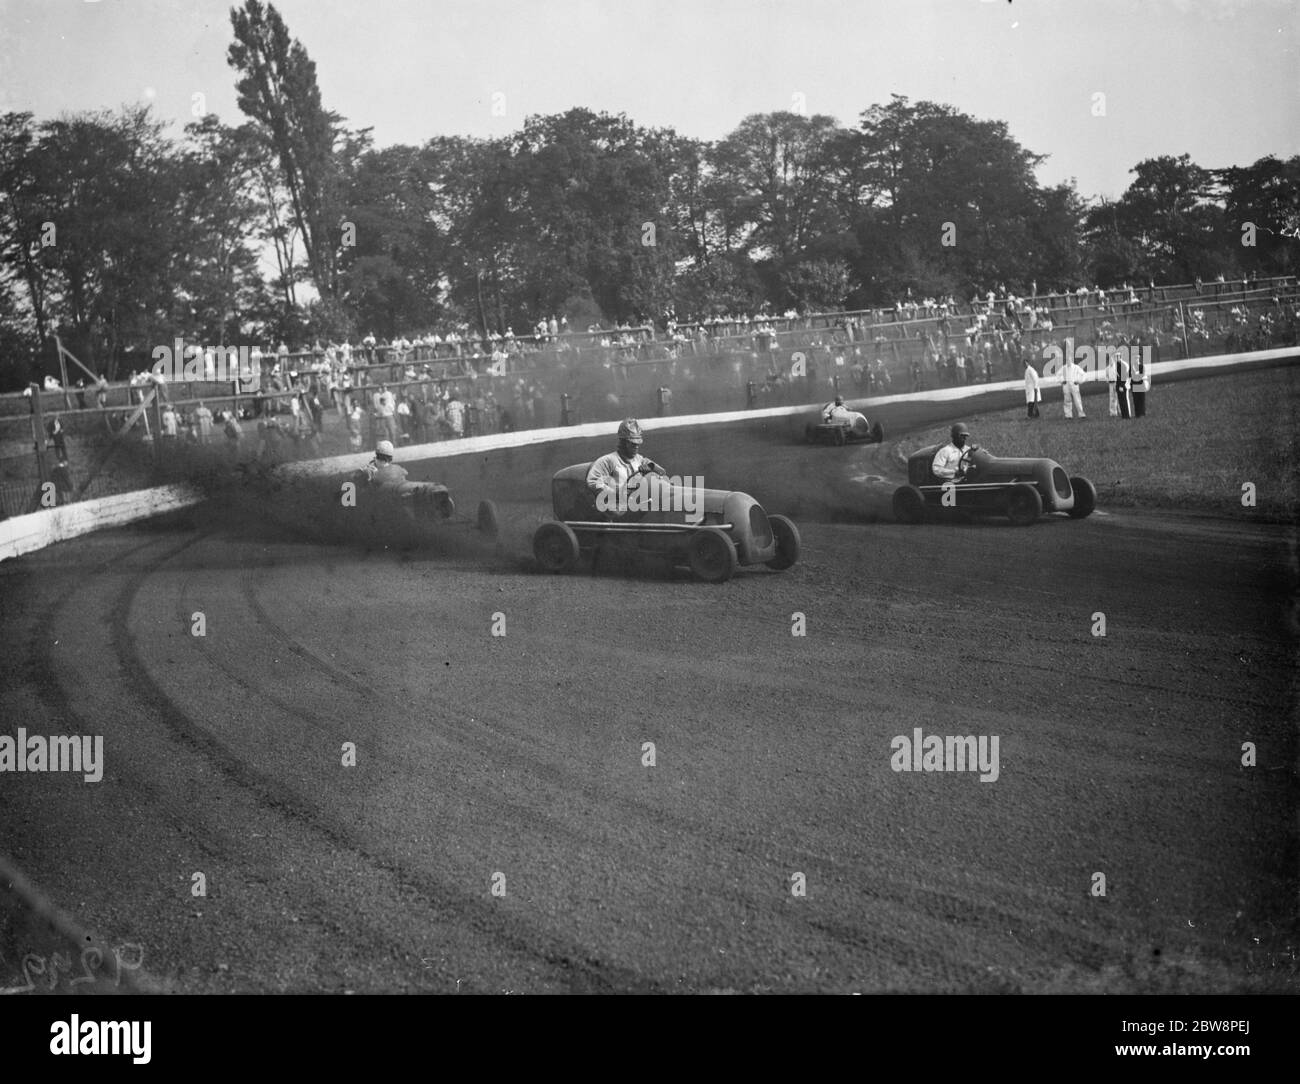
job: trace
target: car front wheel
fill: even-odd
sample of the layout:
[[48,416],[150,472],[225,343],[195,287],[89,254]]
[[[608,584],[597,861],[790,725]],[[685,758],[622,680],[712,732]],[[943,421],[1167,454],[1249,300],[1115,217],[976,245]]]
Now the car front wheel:
[[533,549],[534,555],[539,564],[545,571],[553,573],[563,573],[571,571],[578,563],[580,552],[577,538],[573,530],[563,523],[551,522],[540,525],[533,536]]
[[1007,514],[1012,523],[1018,526],[1026,526],[1036,522],[1042,513],[1042,501],[1038,490],[1030,483],[1019,483],[1011,488],[1007,500]]
[[776,547],[776,555],[766,563],[766,567],[779,571],[789,568],[797,562],[800,550],[801,541],[797,526],[787,517],[773,514],[769,519]]
[[1072,518],[1080,519],[1089,516],[1095,508],[1096,502],[1096,491],[1094,485],[1086,478],[1077,476],[1070,479],[1071,486],[1074,496],[1074,504],[1067,514]]
[[735,546],[725,532],[717,528],[705,528],[695,532],[691,537],[688,550],[688,560],[692,573],[699,579],[706,582],[724,582],[734,576],[738,563]]

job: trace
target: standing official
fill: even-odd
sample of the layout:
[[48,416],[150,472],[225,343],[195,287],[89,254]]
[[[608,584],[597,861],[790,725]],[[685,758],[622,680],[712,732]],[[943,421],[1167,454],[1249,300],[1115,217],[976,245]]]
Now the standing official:
[[1133,348],[1131,355],[1130,376],[1133,407],[1133,417],[1138,418],[1144,417],[1146,410],[1146,396],[1150,389],[1151,381],[1149,360],[1143,347],[1139,345]]
[[1028,419],[1041,417],[1038,405],[1042,398],[1039,375],[1032,362],[1032,358],[1027,355],[1025,360],[1024,385]]

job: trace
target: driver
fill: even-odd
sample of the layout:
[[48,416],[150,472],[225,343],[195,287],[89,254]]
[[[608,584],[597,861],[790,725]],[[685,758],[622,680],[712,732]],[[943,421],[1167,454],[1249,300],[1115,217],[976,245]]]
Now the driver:
[[615,491],[625,487],[633,476],[652,473],[660,475],[667,474],[663,468],[639,453],[639,448],[643,442],[643,435],[638,420],[629,417],[621,423],[617,432],[618,441],[616,451],[597,459],[589,469],[586,480],[589,491],[595,496],[606,490]]
[[852,413],[844,405],[844,399],[841,394],[837,394],[833,403],[827,405],[823,410],[823,420],[827,423],[846,421],[852,422]]
[[393,462],[394,446],[390,440],[381,440],[376,444],[374,457],[364,468],[367,481],[373,485],[394,486],[402,484],[407,478],[407,471]]
[[935,455],[932,465],[932,473],[942,481],[962,482],[969,468],[969,453],[975,450],[976,446],[969,442],[969,428],[963,422],[952,425],[950,432],[950,442],[939,448]]

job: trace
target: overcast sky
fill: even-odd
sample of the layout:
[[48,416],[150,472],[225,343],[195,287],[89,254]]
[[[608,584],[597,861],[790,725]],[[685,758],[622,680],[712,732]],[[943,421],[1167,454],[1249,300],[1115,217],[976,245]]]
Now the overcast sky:
[[[316,64],[324,102],[355,127],[372,126],[377,144],[420,143],[438,134],[499,135],[519,128],[526,116],[582,106],[707,139],[721,138],[749,114],[804,106],[852,125],[863,110],[895,93],[947,103],[979,118],[1004,120],[1022,146],[1050,157],[1038,172],[1044,184],[1075,178],[1083,196],[1118,196],[1129,182],[1128,170],[1142,158],[1187,152],[1202,166],[1245,165],[1269,153],[1285,158],[1300,152],[1300,0],[704,0],[283,0],[275,5]],[[231,40],[229,4],[202,0],[0,0],[0,110],[32,111],[41,120],[66,112],[149,100],[177,134],[190,117],[195,94],[227,123],[241,123],[225,53]]]

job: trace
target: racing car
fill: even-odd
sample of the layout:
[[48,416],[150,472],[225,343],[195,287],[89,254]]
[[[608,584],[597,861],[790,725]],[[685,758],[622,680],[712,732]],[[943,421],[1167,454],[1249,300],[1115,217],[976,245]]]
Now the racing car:
[[837,395],[835,403],[823,411],[821,423],[806,425],[805,436],[809,443],[827,443],[839,446],[849,443],[881,443],[883,439],[883,428],[879,422],[871,424],[862,413],[848,410],[843,407],[843,398]]
[[373,482],[365,469],[358,469],[348,479],[356,484],[357,507],[367,510],[372,520],[387,513],[399,513],[407,523],[418,527],[471,526],[487,537],[495,540],[499,531],[497,508],[491,500],[479,501],[474,519],[457,515],[456,504],[447,486],[432,482],[405,481],[395,485]]
[[675,480],[651,474],[642,479],[651,508],[620,513],[602,512],[586,482],[590,462],[567,466],[552,477],[552,503],[555,520],[542,523],[533,534],[533,552],[539,566],[550,573],[573,571],[584,554],[596,555],[605,547],[663,558],[675,566],[687,566],[699,580],[719,583],[731,578],[739,566],[763,565],[779,572],[797,563],[801,540],[795,523],[782,515],[768,515],[756,500],[743,492],[688,487]]
[[[1096,489],[1090,481],[1082,476],[1068,476],[1061,466],[1051,459],[997,457],[972,444],[963,450],[955,485],[933,475],[932,464],[940,445],[934,444],[912,453],[908,459],[908,483],[895,491],[892,504],[897,521],[912,524],[923,522],[927,509],[969,515],[1005,516],[1015,525],[1030,525],[1045,513],[1064,513],[1075,520],[1089,516],[1096,506]],[[944,498],[946,490],[951,490],[947,502]]]

